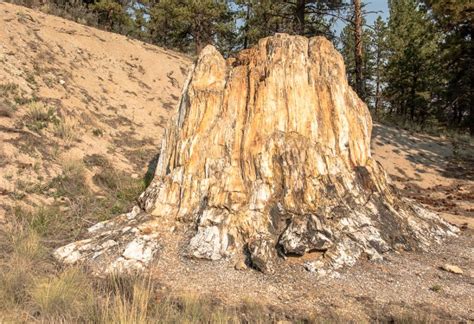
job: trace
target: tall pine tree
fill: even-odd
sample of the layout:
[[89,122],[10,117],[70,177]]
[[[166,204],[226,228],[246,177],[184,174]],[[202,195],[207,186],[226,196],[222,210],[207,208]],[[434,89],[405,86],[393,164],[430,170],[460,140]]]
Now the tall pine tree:
[[234,29],[234,23],[231,11],[226,0],[159,0],[150,10],[150,18],[148,27],[152,41],[158,44],[179,49],[183,51],[190,52],[199,53],[203,47],[209,44],[217,45],[222,51],[228,51],[232,40]]
[[234,3],[239,10],[240,38],[241,47],[248,47],[256,43],[259,39],[273,34],[279,32],[309,36],[323,35],[329,38],[334,38],[332,27],[335,21],[342,16],[341,11],[348,6],[341,0],[235,0]]
[[[345,61],[347,77],[350,84],[358,94],[369,106],[373,106],[373,64],[374,66],[373,52],[371,46],[371,31],[367,28],[362,28],[361,42],[362,50],[361,73],[362,79],[360,80],[361,84],[357,86],[357,75],[356,52],[356,45],[355,28],[354,24],[347,24],[341,32],[340,39],[341,52]],[[365,24],[365,19],[362,19],[361,24]]]
[[374,89],[373,98],[374,112],[376,116],[378,115],[380,110],[384,108],[384,103],[385,101],[383,96],[384,80],[384,75],[387,61],[387,29],[386,24],[382,18],[378,16],[373,25],[370,42],[370,51],[372,52],[373,66],[372,72],[373,74],[372,80]]
[[442,31],[444,36],[440,45],[440,62],[446,81],[444,88],[442,89],[438,114],[438,118],[445,121],[453,126],[463,128],[469,128],[471,135],[474,135],[474,49],[473,45],[474,33],[474,2],[467,0],[460,0],[456,1],[448,0],[425,0],[424,3],[430,9],[438,27]]
[[389,48],[386,78],[387,82],[386,94],[391,106],[391,110],[395,111],[404,118],[424,124],[430,114],[431,104],[437,88],[436,85],[439,79],[436,69],[437,47],[439,36],[426,14],[419,6],[416,0],[389,0],[390,16],[388,27],[388,42]]

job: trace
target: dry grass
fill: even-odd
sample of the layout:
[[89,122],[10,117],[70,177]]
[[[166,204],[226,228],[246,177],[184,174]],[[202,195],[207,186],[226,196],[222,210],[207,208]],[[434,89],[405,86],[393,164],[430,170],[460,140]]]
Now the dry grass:
[[150,310],[153,304],[153,298],[154,294],[151,279],[127,277],[111,276],[108,283],[111,287],[111,291],[107,294],[102,303],[102,307],[103,311],[100,315],[100,322],[105,323],[118,323],[122,324],[133,323],[145,323],[150,322],[149,316]]
[[10,95],[14,95],[18,94],[19,90],[19,86],[17,84],[10,82],[8,83],[0,84],[0,96],[5,97],[9,96]]
[[48,123],[55,121],[57,117],[55,116],[56,112],[55,108],[47,105],[38,101],[34,101],[27,104],[26,108],[27,110],[25,123],[27,128],[34,131],[39,131],[44,128],[48,127]]
[[[150,277],[128,276],[113,276],[103,279],[93,278],[82,268],[63,268],[50,257],[52,249],[72,240],[82,230],[103,217],[107,218],[128,209],[127,205],[143,190],[143,183],[111,170],[103,159],[96,156],[87,161],[98,169],[100,175],[96,180],[103,190],[106,198],[100,199],[85,186],[86,169],[82,161],[71,161],[64,164],[62,174],[53,180],[49,187],[54,189],[54,195],[58,200],[58,205],[40,207],[28,212],[19,208],[15,209],[7,226],[0,231],[0,323],[193,323],[265,323],[274,322],[274,317],[281,318],[252,300],[243,301],[241,306],[233,308],[223,307],[218,301],[190,293],[177,295],[162,293],[157,284]],[[407,323],[412,320],[419,323],[424,321],[409,316],[398,319],[392,319],[391,323]],[[317,318],[316,320],[302,319],[301,323],[327,323],[338,322],[334,319],[326,320]],[[376,320],[382,324],[386,320]]]
[[91,167],[111,167],[111,165],[106,156],[99,154],[91,154],[93,155],[88,155],[83,158],[83,161],[86,166]]
[[88,320],[93,316],[94,302],[94,297],[91,282],[85,274],[77,269],[72,268],[64,271],[57,276],[49,277],[42,277],[35,279],[29,292],[33,306],[42,318],[52,319],[63,318],[66,320]]
[[34,211],[30,211],[24,210],[18,207],[14,209],[14,213],[17,220],[26,224],[30,230],[39,235],[46,236],[56,233],[61,230],[64,226],[64,218],[61,217],[61,212],[57,206],[40,206]]
[[9,118],[13,117],[14,111],[13,107],[8,103],[5,101],[0,101],[0,117],[5,117]]
[[24,215],[11,221],[5,231],[0,233],[0,322],[25,323],[182,323],[239,323],[243,322],[264,323],[266,314],[262,311],[256,311],[242,319],[240,309],[224,309],[213,301],[191,294],[175,296],[158,294],[157,285],[147,276],[112,276],[102,279],[90,277],[82,268],[61,268],[50,258],[50,241],[53,236],[50,230],[44,230],[45,222],[39,228],[31,219],[31,215]]
[[73,119],[69,118],[65,118],[59,120],[55,123],[53,132],[55,136],[59,137],[63,140],[66,147],[70,147],[78,138],[78,126],[77,122]]
[[63,170],[62,174],[54,178],[51,182],[50,187],[56,189],[56,197],[64,196],[77,197],[81,196],[86,195],[89,189],[86,184],[86,172],[84,164],[81,161],[65,161],[63,164]]
[[[58,211],[59,216],[38,216],[50,213],[43,210],[37,214],[33,212],[27,215],[18,215],[0,235],[0,322],[13,323],[189,323],[263,323],[274,322],[275,314],[251,300],[242,302],[241,306],[234,308],[224,308],[219,302],[190,293],[177,295],[160,293],[160,289],[151,277],[129,276],[110,276],[104,279],[90,277],[83,268],[62,268],[51,259],[50,250],[64,241],[59,238],[68,236],[67,232],[70,225],[64,224],[70,222],[67,215]],[[333,319],[327,320],[319,319],[313,320],[305,319],[294,323],[327,323],[338,322]],[[395,319],[391,323],[407,323],[408,319],[419,323],[423,322],[416,318],[406,317]],[[81,175],[81,168],[77,165],[68,168],[68,177],[72,174]],[[77,193],[77,184],[64,187],[70,188]],[[53,217],[52,221],[39,220]],[[381,324],[387,321],[377,320]]]
[[7,313],[14,309],[19,309],[23,305],[28,303],[28,295],[27,290],[34,280],[35,275],[46,256],[45,250],[41,244],[39,235],[33,231],[19,223],[15,223],[2,233],[0,232],[1,237],[0,246],[2,253],[2,257],[0,260],[0,313]]

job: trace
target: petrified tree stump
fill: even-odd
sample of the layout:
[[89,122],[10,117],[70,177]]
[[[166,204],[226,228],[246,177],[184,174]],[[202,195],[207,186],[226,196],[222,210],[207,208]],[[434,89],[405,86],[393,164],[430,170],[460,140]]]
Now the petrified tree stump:
[[185,85],[176,116],[171,121],[162,144],[160,157],[154,181],[140,197],[140,206],[131,213],[95,226],[91,238],[73,243],[56,251],[56,257],[66,262],[91,261],[108,266],[108,270],[143,267],[152,259],[159,245],[159,237],[153,236],[153,228],[170,219],[179,220],[196,229],[187,249],[187,256],[214,260],[246,254],[253,266],[264,272],[272,272],[278,256],[299,255],[314,251],[321,251],[321,259],[310,266],[316,270],[352,265],[362,254],[371,259],[381,259],[384,253],[395,248],[411,249],[422,248],[449,235],[454,235],[455,229],[427,210],[397,195],[379,164],[371,157],[370,144],[372,123],[368,109],[347,83],[343,59],[330,42],[322,37],[308,38],[280,34],[262,40],[254,48],[242,51],[237,57],[226,60],[210,45],[202,51]]

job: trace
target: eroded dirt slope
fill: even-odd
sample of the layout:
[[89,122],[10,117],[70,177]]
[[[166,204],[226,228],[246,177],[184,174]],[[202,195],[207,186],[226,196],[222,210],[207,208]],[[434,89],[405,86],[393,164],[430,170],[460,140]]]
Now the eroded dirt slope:
[[472,139],[438,137],[415,133],[399,128],[389,127],[379,124],[375,124],[372,136],[372,152],[376,159],[381,163],[393,182],[403,195],[414,199],[423,204],[430,209],[437,212],[448,221],[463,227],[474,229],[474,147]]
[[[190,60],[180,54],[124,37],[120,35],[109,33],[21,7],[0,2],[0,219],[4,216],[8,206],[23,204],[37,206],[48,201],[48,195],[43,192],[44,184],[59,174],[65,165],[72,161],[88,159],[94,163],[105,157],[116,168],[136,178],[144,175],[150,162],[157,153],[166,121],[177,100]],[[91,179],[95,171],[93,167],[87,170],[90,188],[100,192]]]

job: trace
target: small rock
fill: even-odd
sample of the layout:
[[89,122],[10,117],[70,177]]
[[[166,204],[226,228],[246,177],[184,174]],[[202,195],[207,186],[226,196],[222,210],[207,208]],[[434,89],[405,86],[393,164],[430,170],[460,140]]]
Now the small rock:
[[245,264],[244,260],[241,260],[237,261],[234,267],[236,271],[237,270],[242,271],[247,269],[247,265]]
[[337,279],[341,278],[341,274],[338,272],[334,272],[336,271],[332,272],[329,274],[330,279],[331,278]]
[[442,270],[456,274],[463,274],[463,270],[459,267],[455,265],[448,264],[444,264],[441,268]]
[[70,207],[66,206],[60,206],[59,209],[61,212],[66,212],[70,210]]
[[60,79],[59,82],[62,86],[63,85],[66,83],[63,79]]
[[322,261],[316,260],[318,261],[314,261],[310,262],[310,261],[304,263],[304,265],[303,265],[306,270],[312,273],[314,273],[318,271],[319,270],[324,267],[324,263]]
[[138,179],[139,177],[139,175],[135,173],[130,176],[134,179]]

